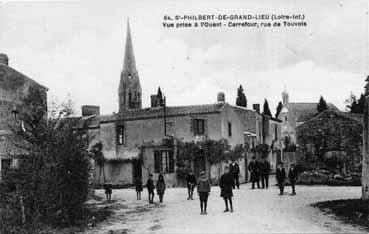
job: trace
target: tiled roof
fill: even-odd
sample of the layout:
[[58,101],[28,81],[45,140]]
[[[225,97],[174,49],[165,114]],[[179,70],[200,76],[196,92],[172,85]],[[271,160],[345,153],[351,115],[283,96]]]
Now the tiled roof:
[[[156,108],[146,108],[142,109],[130,110],[125,111],[119,115],[115,114],[102,116],[98,116],[97,119],[101,122],[105,122],[116,121],[117,119],[130,120],[143,119],[162,118],[164,115],[164,107],[158,107]],[[200,105],[178,106],[172,106],[166,107],[166,114],[168,117],[172,116],[176,116],[196,114],[203,114],[216,113],[221,111],[221,108],[226,104],[206,104],[204,105]]]
[[[317,111],[317,107],[318,103],[288,103],[288,108],[297,118],[297,122],[304,122],[312,118],[318,113]],[[332,104],[330,103],[329,102],[328,107],[329,109],[338,111],[338,108]]]
[[[7,88],[7,87],[7,86],[21,85],[20,86],[24,84],[24,82],[28,82],[32,84],[42,88],[46,90],[48,90],[46,87],[40,84],[34,80],[25,75],[13,68],[4,64],[0,63],[0,81],[4,83],[5,87],[2,88]],[[12,87],[8,87],[8,88],[13,88]]]
[[340,117],[347,118],[354,121],[363,126],[364,124],[364,115],[362,114],[358,114],[346,112],[344,112],[337,110],[327,110],[315,116],[314,117],[307,121],[303,124],[297,127],[297,128],[301,128],[312,123],[322,121],[323,118],[325,122],[327,117],[328,116],[332,116],[334,118]]

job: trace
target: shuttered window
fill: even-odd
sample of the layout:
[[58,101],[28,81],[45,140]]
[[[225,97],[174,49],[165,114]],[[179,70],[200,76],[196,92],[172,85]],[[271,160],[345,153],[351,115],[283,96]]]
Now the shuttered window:
[[155,173],[174,173],[174,158],[173,151],[171,150],[158,150],[154,151],[154,164]]
[[125,143],[125,132],[124,125],[117,125],[116,130],[116,141],[117,145],[124,145]]
[[232,123],[230,122],[228,122],[228,137],[232,137]]
[[203,119],[194,119],[192,120],[193,124],[192,122],[192,127],[194,135],[204,135],[205,133],[205,120]]

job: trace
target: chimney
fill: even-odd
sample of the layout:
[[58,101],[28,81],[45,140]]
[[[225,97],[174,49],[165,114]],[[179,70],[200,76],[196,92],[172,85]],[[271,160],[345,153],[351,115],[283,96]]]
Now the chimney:
[[219,92],[217,95],[217,103],[225,103],[225,96],[224,92]]
[[83,118],[85,116],[98,115],[96,116],[100,115],[100,110],[99,106],[89,105],[83,105],[82,108],[82,114]]
[[8,66],[8,64],[9,60],[7,55],[5,54],[0,54],[0,64],[4,64]]
[[258,113],[260,113],[260,104],[253,104],[253,110],[254,110]]
[[151,108],[154,108],[159,106],[159,104],[158,95],[153,94],[152,96],[151,94]]

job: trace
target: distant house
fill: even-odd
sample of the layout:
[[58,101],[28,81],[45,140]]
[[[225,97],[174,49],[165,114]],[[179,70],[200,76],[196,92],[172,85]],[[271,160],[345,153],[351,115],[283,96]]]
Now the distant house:
[[[282,109],[277,118],[282,121],[281,126],[281,131],[282,139],[291,143],[292,144],[296,144],[296,128],[300,125],[313,118],[318,114],[317,107],[318,103],[303,103],[289,102],[289,95],[285,90],[282,94],[283,105]],[[330,103],[328,103],[328,108],[331,110],[339,111],[337,107]]]
[[350,168],[354,168],[360,165],[362,157],[362,149],[363,145],[362,138],[363,128],[364,122],[363,115],[331,110],[326,110],[313,118],[300,125],[296,129],[298,152],[298,159],[307,162],[329,162],[331,158],[333,162],[337,161],[341,163],[340,167]]
[[4,54],[0,54],[0,172],[5,170],[17,164],[17,158],[21,155],[26,153],[14,144],[15,140],[11,133],[9,123],[14,119],[18,117],[22,110],[23,103],[22,102],[22,98],[29,93],[30,87],[40,90],[46,102],[47,94],[47,88],[38,83],[15,69],[9,66],[9,61],[8,56]]

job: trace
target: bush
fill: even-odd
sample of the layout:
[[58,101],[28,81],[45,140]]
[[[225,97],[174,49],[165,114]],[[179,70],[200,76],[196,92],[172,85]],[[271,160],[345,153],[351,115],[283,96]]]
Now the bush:
[[[52,119],[46,119],[45,113],[41,113],[39,109],[44,104],[42,98],[33,89],[25,101],[27,105],[19,119],[15,121],[11,127],[15,137],[14,143],[26,153],[19,158],[18,168],[8,171],[2,176],[3,186],[0,192],[0,197],[8,197],[9,199],[0,201],[0,206],[8,212],[7,218],[0,223],[9,228],[14,228],[20,226],[34,228],[43,222],[58,225],[75,225],[83,216],[83,203],[87,200],[90,170],[90,159],[87,153],[87,142],[81,133],[74,128],[78,120],[65,118],[69,116],[61,115]],[[64,107],[60,113],[70,113]]]

